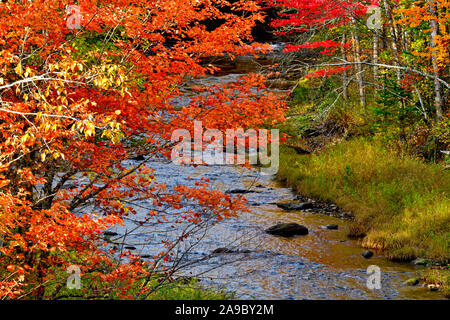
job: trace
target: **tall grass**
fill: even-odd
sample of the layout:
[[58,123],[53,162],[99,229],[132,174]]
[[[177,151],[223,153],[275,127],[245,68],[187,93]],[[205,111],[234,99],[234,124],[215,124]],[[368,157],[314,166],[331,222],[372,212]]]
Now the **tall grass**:
[[450,220],[450,170],[445,170],[439,165],[427,164],[407,156],[401,156],[385,148],[380,142],[365,138],[359,138],[326,147],[321,153],[309,156],[299,155],[290,149],[281,149],[279,177],[298,192],[320,200],[334,202],[343,210],[350,211],[355,215],[356,221],[350,231],[350,236],[361,236],[365,247],[385,250],[388,256],[394,260],[410,260],[416,257],[424,257],[443,262],[449,262]]

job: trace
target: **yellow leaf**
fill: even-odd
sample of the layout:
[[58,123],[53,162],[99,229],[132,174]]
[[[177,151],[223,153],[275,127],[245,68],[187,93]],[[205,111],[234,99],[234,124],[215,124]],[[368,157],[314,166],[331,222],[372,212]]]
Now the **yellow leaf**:
[[22,143],[24,143],[28,140],[29,136],[29,134],[27,133],[24,135],[23,135],[21,139]]
[[14,70],[15,70],[16,74],[18,74],[20,77],[23,73],[23,71],[21,62],[19,62],[19,63]]
[[32,71],[28,66],[25,71],[25,72],[24,76],[27,77],[30,75],[31,75]]

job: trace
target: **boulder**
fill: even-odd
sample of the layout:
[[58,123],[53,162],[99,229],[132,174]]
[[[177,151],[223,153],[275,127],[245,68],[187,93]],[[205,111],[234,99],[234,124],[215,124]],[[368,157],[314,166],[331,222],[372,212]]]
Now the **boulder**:
[[413,286],[417,285],[418,283],[419,285],[419,279],[415,278],[411,278],[413,279],[409,279],[406,281],[406,285]]
[[412,261],[412,262],[414,265],[425,266],[431,263],[430,262],[430,261],[426,259],[420,258],[418,258]]
[[265,230],[266,233],[273,235],[285,237],[292,237],[298,235],[307,235],[308,233],[308,229],[304,226],[294,223],[282,223],[271,227]]
[[324,228],[331,230],[336,230],[338,229],[338,225],[332,224],[328,225]]
[[228,253],[232,253],[233,251],[227,248],[219,247],[221,248],[218,248],[213,251],[212,250],[212,254],[219,254]]
[[314,207],[314,203],[310,202],[286,202],[288,203],[282,202],[276,203],[276,205],[282,209],[286,211],[292,211],[301,210],[310,209]]
[[364,258],[368,259],[372,257],[373,256],[373,252],[369,251],[371,250],[367,250],[365,251],[361,254]]
[[440,287],[439,285],[435,284],[428,284],[427,287],[430,291],[438,291]]

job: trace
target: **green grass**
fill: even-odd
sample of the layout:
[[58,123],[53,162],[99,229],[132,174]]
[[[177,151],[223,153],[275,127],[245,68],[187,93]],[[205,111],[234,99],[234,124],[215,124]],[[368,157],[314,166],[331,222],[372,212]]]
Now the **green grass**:
[[208,288],[203,286],[198,282],[194,280],[187,283],[178,282],[173,284],[166,285],[160,288],[151,295],[149,297],[150,300],[224,300],[233,299],[234,295],[225,291],[216,289]]
[[292,149],[281,149],[279,177],[299,193],[320,200],[334,202],[343,210],[350,211],[355,215],[356,221],[352,227],[349,236],[363,236],[363,247],[384,250],[390,259],[406,261],[419,257],[429,258],[440,262],[449,263],[450,219],[450,172],[439,165],[425,163],[407,156],[401,156],[386,149],[380,142],[365,138],[357,138],[352,140],[328,146],[318,154],[307,156],[296,154]]
[[[67,285],[68,274],[64,268],[53,267],[49,272],[53,275],[43,284],[44,294],[39,298],[46,300],[122,300],[126,299],[149,300],[229,300],[235,298],[235,293],[206,285],[196,278],[188,277],[181,277],[169,280],[163,275],[154,274],[152,278],[148,281],[142,278],[132,282],[127,279],[119,280],[111,282],[89,274],[83,274],[81,277],[81,289],[69,289]],[[27,300],[37,298],[32,294],[27,294],[20,298]],[[7,274],[0,265],[0,275],[4,278]],[[33,290],[24,288],[25,292],[32,293]]]
[[[154,291],[149,294],[137,294],[141,288],[142,281],[138,281],[131,287],[125,289],[126,292],[119,295],[117,293],[121,291],[120,287],[115,288],[113,296],[107,294],[101,295],[95,294],[94,290],[88,290],[76,289],[70,290],[66,288],[64,283],[61,285],[65,286],[60,290],[58,294],[53,296],[53,299],[64,300],[80,300],[127,299],[135,299],[136,296],[138,300],[225,300],[234,299],[234,294],[218,289],[205,286],[195,279],[188,280],[182,279],[169,282],[158,283],[157,279],[147,285],[148,288],[154,288]],[[99,291],[106,288],[111,288],[110,284],[101,282],[95,286]],[[52,292],[52,283],[47,283],[46,288],[49,295],[43,299],[49,299],[49,296]],[[82,278],[82,286],[92,287],[91,281]],[[129,298],[124,297],[129,295]]]

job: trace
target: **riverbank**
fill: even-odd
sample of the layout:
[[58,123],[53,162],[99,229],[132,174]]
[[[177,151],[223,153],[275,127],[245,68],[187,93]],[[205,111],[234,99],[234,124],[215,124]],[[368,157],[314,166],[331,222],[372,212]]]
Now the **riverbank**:
[[[445,266],[449,263],[450,207],[450,171],[437,164],[428,164],[407,156],[401,156],[385,148],[381,143],[369,138],[356,138],[325,147],[317,154],[303,155],[290,148],[281,148],[278,178],[300,194],[325,202],[334,202],[342,211],[350,211],[356,217],[347,236],[361,239],[361,246],[381,251],[391,260],[408,262],[418,258],[426,258]],[[434,277],[422,276],[431,283],[433,278],[443,287],[444,294],[449,295],[448,286],[448,269],[434,272]]]

